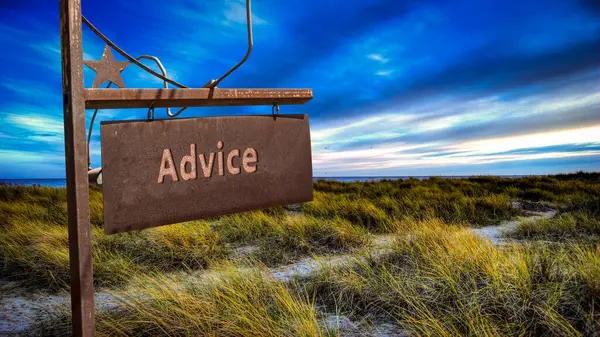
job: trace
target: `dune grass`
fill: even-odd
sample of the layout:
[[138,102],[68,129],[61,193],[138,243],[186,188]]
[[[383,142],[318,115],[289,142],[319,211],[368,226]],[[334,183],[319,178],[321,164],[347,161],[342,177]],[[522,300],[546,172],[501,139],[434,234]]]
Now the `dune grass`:
[[342,217],[378,232],[388,232],[394,228],[393,223],[406,218],[423,220],[435,218],[440,218],[449,223],[458,224],[469,224],[477,226],[492,224],[508,219],[518,214],[517,210],[511,206],[511,197],[506,193],[489,193],[476,184],[466,180],[443,180],[434,178],[427,180],[410,179],[405,181],[399,180],[387,180],[375,182],[367,182],[345,183],[333,181],[318,181],[315,186],[316,191],[314,201],[305,205],[304,211],[315,216],[337,216]]
[[360,317],[369,315],[395,321],[403,327],[423,336],[582,336],[600,332],[600,253],[588,248],[575,246],[556,250],[541,246],[512,247],[508,249],[501,249],[476,237],[469,232],[436,220],[430,220],[423,223],[409,235],[398,240],[392,253],[377,261],[356,261],[356,267],[328,268],[298,288],[331,309]]
[[[346,251],[369,242],[367,230],[344,219],[322,219],[303,214],[291,214],[280,207],[271,209],[244,213],[202,221],[194,221],[115,235],[105,235],[102,229],[102,194],[100,189],[90,189],[93,246],[94,280],[97,287],[119,287],[127,283],[135,272],[148,273],[158,271],[164,272],[203,269],[234,257],[234,248],[245,245],[254,245],[259,249],[251,255],[269,265],[291,262],[301,257],[311,254]],[[69,285],[68,240],[65,190],[44,187],[0,186],[0,224],[2,231],[0,238],[0,278],[21,281],[25,286],[56,290],[65,288]]]
[[518,239],[556,241],[557,242],[571,241],[586,242],[600,242],[600,216],[592,214],[588,211],[578,211],[570,213],[563,213],[554,218],[522,222],[512,231],[506,234],[507,237]]
[[[316,194],[313,203],[306,204],[304,208],[309,213],[321,216],[338,216],[361,222],[383,230],[394,229],[386,224],[408,217],[421,220],[439,218],[450,224],[468,224],[474,226],[492,225],[520,214],[517,210],[511,206],[511,201],[524,200],[554,204],[566,211],[584,210],[594,214],[600,214],[600,173],[585,173],[581,172],[576,174],[514,178],[483,176],[464,179],[433,178],[421,180],[417,179],[356,182],[346,182],[319,180],[315,185]],[[356,206],[346,209],[343,199],[363,206],[359,210]],[[380,211],[386,212],[384,216]]]
[[[600,211],[600,174],[579,174],[573,175],[515,178],[477,177],[466,179],[445,179],[437,178],[345,183],[333,181],[318,181],[315,185],[315,200],[303,205],[302,212],[289,213],[281,207],[202,221],[196,221],[125,234],[107,236],[102,233],[102,190],[97,188],[90,188],[90,214],[93,230],[95,281],[98,286],[118,286],[127,281],[131,272],[148,272],[156,269],[164,271],[201,269],[232,256],[238,247],[253,246],[251,257],[259,259],[269,265],[288,263],[307,255],[351,250],[368,242],[367,233],[393,233],[399,223],[416,220],[442,219],[445,223],[476,226],[494,224],[519,214],[518,210],[511,206],[511,202],[522,198],[556,204],[566,212],[583,212],[597,218]],[[0,249],[1,259],[0,278],[18,279],[39,287],[63,288],[68,281],[67,215],[65,190],[40,186],[30,187],[0,185]]]
[[[97,336],[187,336],[202,335],[225,336],[302,336],[337,335],[338,331],[326,331],[316,308],[347,315],[358,321],[367,317],[374,321],[394,321],[403,328],[420,336],[592,336],[600,332],[600,252],[579,245],[558,249],[537,245],[514,246],[501,249],[473,235],[463,227],[446,224],[440,220],[404,222],[392,251],[375,258],[357,256],[353,263],[325,268],[315,275],[286,284],[271,278],[267,269],[241,269],[226,263],[212,272],[197,278],[180,278],[159,274],[139,275],[126,288],[112,293],[116,300],[115,308],[102,307],[97,314]],[[69,335],[68,307],[60,307],[46,314],[29,333],[36,334]]]
[[313,201],[304,205],[303,211],[308,214],[320,217],[329,218],[341,218],[346,219],[365,228],[379,232],[387,232],[392,222],[392,218],[382,209],[378,207],[369,199],[357,197],[347,194],[327,194],[320,192],[315,192]]
[[[96,285],[102,287],[118,286],[127,282],[132,274],[139,271],[149,272],[155,270],[197,269],[206,267],[212,260],[226,256],[226,252],[219,235],[203,222],[195,221],[190,223],[154,228],[149,230],[109,236],[104,234],[102,229],[96,226],[92,228],[93,242],[94,280]],[[13,280],[18,280],[29,286],[36,287],[58,289],[67,287],[70,279],[69,269],[68,236],[66,226],[22,219],[14,219],[9,226],[3,226],[7,231],[0,236],[0,251],[3,257],[4,263],[0,276]]]
[[368,244],[370,240],[366,229],[341,218],[321,219],[304,214],[289,214],[276,209],[265,211],[250,212],[218,218],[211,224],[215,229],[227,242],[235,242],[238,246],[243,245],[256,247],[256,250],[248,257],[259,260],[269,266],[291,262],[308,255],[327,253],[341,253]]
[[[94,278],[97,286],[108,287],[118,301],[115,307],[100,307],[97,316],[97,335],[168,336],[212,335],[217,336],[297,336],[337,335],[335,331],[326,331],[319,323],[317,305],[359,319],[367,317],[395,321],[403,327],[423,336],[504,336],[508,335],[537,336],[547,335],[576,336],[600,334],[600,250],[580,238],[597,235],[600,198],[600,174],[582,174],[516,178],[485,177],[348,183],[321,181],[315,183],[315,200],[302,206],[301,211],[291,212],[281,207],[109,236],[102,232],[102,192],[94,187],[89,191],[93,237]],[[25,286],[66,290],[69,280],[65,189],[0,185],[0,279],[21,280]],[[351,252],[369,242],[369,233],[396,233],[397,239],[391,252],[373,257],[357,256],[353,264],[326,268],[317,275],[287,284],[273,279],[263,264],[270,266],[286,263],[307,255],[334,252]],[[566,240],[566,245],[523,243],[499,248],[470,234],[465,227],[494,224],[521,213],[510,204],[520,199],[556,205],[561,213],[556,219],[531,225],[523,239]],[[69,307],[44,313],[31,334],[68,335]],[[249,257],[262,267],[257,269],[251,260],[238,264],[236,249],[255,246]],[[208,269],[205,273],[191,273],[186,271]]]
[[[295,294],[284,284],[276,281],[258,271],[242,271],[226,263],[219,271],[191,283],[184,283],[160,273],[137,277],[124,291],[112,292],[118,309],[101,308],[96,315],[96,336],[308,336],[324,336],[328,333],[319,326],[315,306],[308,298]],[[70,334],[70,309],[66,306],[61,306],[46,314],[28,333],[38,335],[66,336]]]

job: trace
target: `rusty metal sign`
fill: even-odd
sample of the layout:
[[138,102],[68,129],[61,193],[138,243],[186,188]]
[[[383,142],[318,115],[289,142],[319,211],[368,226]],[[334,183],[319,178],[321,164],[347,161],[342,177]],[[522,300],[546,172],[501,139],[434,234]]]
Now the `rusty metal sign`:
[[[118,46],[81,14],[81,0],[59,0],[62,77],[66,164],[72,330],[74,336],[94,336],[95,314],[91,231],[88,183],[97,185],[101,171],[104,184],[105,233],[116,233],[278,205],[308,201],[312,199],[312,168],[308,120],[306,115],[278,115],[279,105],[304,104],[313,98],[312,89],[263,89],[221,88],[220,84],[249,58],[253,48],[251,1],[246,0],[247,50],[245,56],[217,79],[212,79],[200,88],[191,88],[170,78],[158,57],[145,54],[134,57]],[[91,168],[90,145],[94,121],[99,109],[115,109],[148,108],[148,121],[102,123],[102,167]],[[154,120],[154,108],[166,108],[166,115],[171,118],[177,117],[189,107],[230,106],[256,106],[272,106],[273,116],[230,117],[166,120]],[[126,88],[120,73],[131,65],[163,81],[164,88]],[[100,60],[83,60],[83,25],[107,44]],[[84,65],[96,72],[91,88],[84,88]],[[86,109],[95,109],[92,115],[86,141]],[[142,63],[142,59],[152,60],[161,72],[156,71]],[[178,107],[177,112],[171,112],[170,107]]]
[[105,233],[111,234],[268,207],[312,201],[312,169],[309,124],[307,115],[264,115],[196,118],[144,121],[110,122],[101,124],[102,163]]

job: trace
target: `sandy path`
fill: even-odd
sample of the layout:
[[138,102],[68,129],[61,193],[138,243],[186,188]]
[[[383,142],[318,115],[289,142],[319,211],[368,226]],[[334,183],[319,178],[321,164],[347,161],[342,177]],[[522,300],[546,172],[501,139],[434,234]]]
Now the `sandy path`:
[[475,234],[481,237],[489,239],[494,244],[500,245],[506,242],[506,240],[503,236],[505,232],[508,232],[516,228],[521,222],[526,221],[534,221],[543,219],[548,218],[553,218],[557,214],[557,210],[551,210],[544,212],[533,212],[535,215],[525,217],[521,217],[515,220],[502,222],[500,225],[493,226],[489,226],[478,228],[471,228],[471,231]]
[[[39,312],[50,310],[55,306],[68,304],[70,300],[70,295],[51,295],[39,293],[21,296],[14,295],[0,296],[0,336],[12,336],[22,334],[29,326],[35,322]],[[116,299],[107,293],[99,292],[94,296],[97,309],[113,307],[117,305]]]
[[[357,255],[355,254],[349,254],[329,256],[314,258],[306,258],[292,264],[271,269],[271,271],[275,279],[282,281],[287,282],[296,277],[307,277],[312,275],[318,271],[323,266],[335,266],[346,265],[352,263],[357,260]],[[376,257],[390,251],[395,235],[373,235],[372,242],[372,246],[368,248],[370,255]]]
[[337,314],[323,314],[323,326],[329,330],[338,332],[340,336],[351,337],[367,336],[378,337],[401,337],[412,336],[411,332],[401,329],[397,324],[390,322],[380,322],[373,324],[365,324],[361,322],[354,321],[345,315]]

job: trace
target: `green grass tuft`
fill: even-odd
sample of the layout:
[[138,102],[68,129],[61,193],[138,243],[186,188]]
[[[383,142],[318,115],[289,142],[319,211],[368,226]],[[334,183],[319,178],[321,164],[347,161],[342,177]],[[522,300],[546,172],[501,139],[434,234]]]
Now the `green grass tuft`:
[[586,211],[578,211],[573,213],[563,213],[554,218],[545,219],[530,221],[525,221],[521,223],[511,232],[506,235],[508,237],[518,239],[555,241],[571,241],[600,242],[600,219],[594,215]]
[[379,260],[357,261],[355,268],[328,268],[303,286],[309,295],[330,308],[358,316],[372,315],[397,322],[403,327],[424,336],[502,336],[531,335],[582,336],[600,332],[600,297],[598,291],[598,274],[600,270],[600,254],[594,250],[581,247],[572,247],[555,250],[546,247],[530,246],[501,249],[474,236],[470,232],[435,221],[421,223],[420,229],[398,240],[393,252]]
[[[94,281],[97,287],[118,286],[127,282],[133,273],[140,271],[188,269],[204,268],[214,259],[224,257],[226,253],[219,236],[205,222],[192,222],[184,224],[180,224],[118,235],[107,235],[98,227],[92,228],[93,242]],[[5,262],[0,272],[0,277],[21,281],[28,286],[57,289],[67,287],[70,279],[68,249],[68,235],[66,226],[61,226],[38,221],[21,220],[13,220],[4,234],[0,236],[0,251]]]
[[344,252],[369,243],[368,233],[365,229],[341,218],[321,219],[303,214],[285,214],[277,216],[270,216],[263,211],[256,211],[219,218],[213,225],[218,232],[228,241],[240,244],[253,245],[259,249],[252,256],[270,266],[282,263],[288,263],[302,256],[314,254],[337,252]]
[[306,213],[315,216],[329,218],[343,218],[363,227],[376,231],[385,232],[391,224],[392,220],[382,209],[377,207],[372,201],[364,198],[357,198],[349,195],[327,194],[316,192],[314,196],[314,200],[304,205],[303,210]]
[[[136,278],[125,291],[112,293],[118,309],[101,308],[96,316],[96,336],[294,336],[325,336],[325,331],[319,326],[315,306],[307,298],[292,293],[286,285],[268,278],[258,271],[254,272],[244,272],[232,267],[222,267],[219,271],[192,283],[184,283],[159,273]],[[64,306],[46,314],[46,319],[38,322],[28,333],[39,335],[54,335],[65,336],[70,334],[69,308]]]

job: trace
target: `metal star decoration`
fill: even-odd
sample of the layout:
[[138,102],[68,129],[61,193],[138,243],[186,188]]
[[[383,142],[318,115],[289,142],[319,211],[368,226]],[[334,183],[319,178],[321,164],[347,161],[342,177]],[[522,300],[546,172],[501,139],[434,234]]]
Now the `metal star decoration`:
[[92,87],[97,88],[106,81],[110,81],[121,88],[125,88],[120,72],[121,73],[131,62],[123,61],[115,61],[111,51],[110,47],[106,44],[101,60],[88,61],[84,61],[84,64],[94,70],[96,74]]

